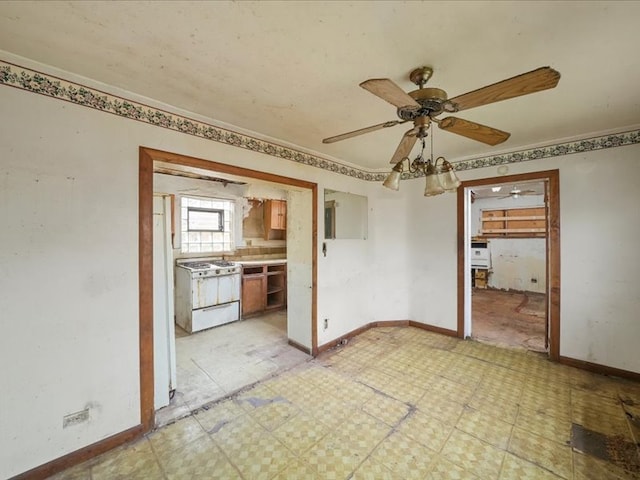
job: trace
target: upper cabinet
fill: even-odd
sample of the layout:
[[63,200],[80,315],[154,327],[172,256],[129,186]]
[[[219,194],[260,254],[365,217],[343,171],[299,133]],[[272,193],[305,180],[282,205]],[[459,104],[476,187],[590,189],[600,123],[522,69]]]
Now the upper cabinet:
[[286,201],[282,200],[266,200],[264,206],[264,216],[265,240],[273,239],[275,234],[279,237],[286,229]]

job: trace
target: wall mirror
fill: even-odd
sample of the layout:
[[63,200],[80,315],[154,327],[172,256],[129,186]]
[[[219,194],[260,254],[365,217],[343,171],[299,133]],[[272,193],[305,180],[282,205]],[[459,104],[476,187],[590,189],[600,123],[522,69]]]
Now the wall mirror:
[[368,230],[368,206],[367,197],[359,195],[327,189],[324,189],[324,211],[325,239],[366,239]]

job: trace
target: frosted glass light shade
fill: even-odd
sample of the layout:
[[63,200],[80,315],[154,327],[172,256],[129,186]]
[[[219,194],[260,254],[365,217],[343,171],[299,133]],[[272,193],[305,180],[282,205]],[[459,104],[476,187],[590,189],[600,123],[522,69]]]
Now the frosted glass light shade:
[[438,175],[432,174],[426,175],[426,184],[424,194],[424,196],[433,196],[438,195],[444,193],[444,190],[441,185],[438,179]]
[[401,172],[399,172],[394,169],[387,177],[383,183],[384,187],[397,191],[399,190],[399,185],[401,177]]

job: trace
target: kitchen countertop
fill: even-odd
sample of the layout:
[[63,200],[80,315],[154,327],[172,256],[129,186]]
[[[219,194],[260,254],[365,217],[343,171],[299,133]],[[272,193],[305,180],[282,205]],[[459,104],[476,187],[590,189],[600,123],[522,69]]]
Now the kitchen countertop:
[[280,264],[287,263],[287,259],[264,259],[260,260],[234,260],[235,263],[238,263],[244,266],[245,265],[249,266],[256,265],[263,265]]

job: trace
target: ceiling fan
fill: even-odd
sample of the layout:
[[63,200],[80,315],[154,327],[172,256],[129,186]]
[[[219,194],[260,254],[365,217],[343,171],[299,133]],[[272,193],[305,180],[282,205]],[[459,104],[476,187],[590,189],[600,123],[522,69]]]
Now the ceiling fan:
[[[499,199],[514,198],[518,198],[522,196],[535,195],[542,195],[542,193],[532,189],[523,190],[514,185],[508,193],[504,192],[499,194],[499,187],[491,188],[496,194],[485,195],[481,198],[495,198]],[[477,196],[477,193],[472,191],[472,196]]]
[[510,133],[456,117],[448,116],[441,119],[437,117],[444,112],[452,113],[544,90],[553,88],[559,83],[560,73],[549,67],[543,67],[481,88],[450,99],[444,89],[423,87],[433,74],[433,68],[424,66],[413,70],[409,76],[410,80],[420,88],[407,93],[390,79],[371,79],[360,83],[361,87],[395,106],[399,120],[393,120],[324,139],[322,143],[332,143],[367,133],[412,121],[414,126],[404,134],[390,162],[396,164],[409,155],[418,138],[425,139],[432,122],[437,124],[439,128],[490,145],[496,145],[509,139]]

